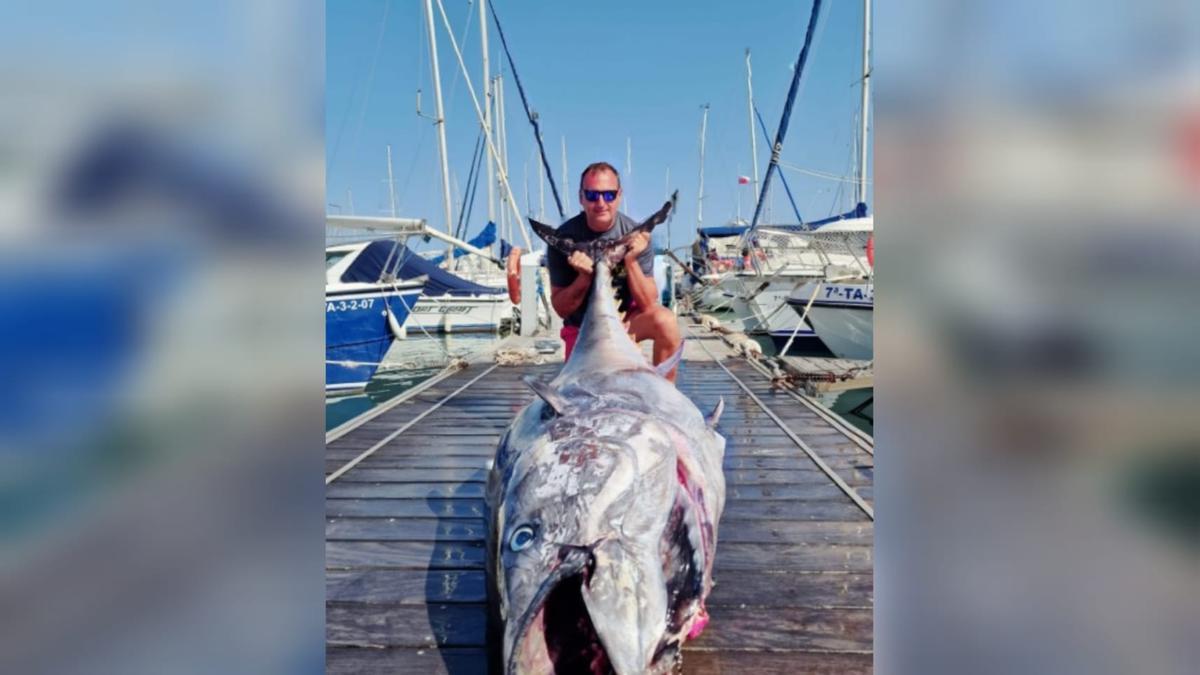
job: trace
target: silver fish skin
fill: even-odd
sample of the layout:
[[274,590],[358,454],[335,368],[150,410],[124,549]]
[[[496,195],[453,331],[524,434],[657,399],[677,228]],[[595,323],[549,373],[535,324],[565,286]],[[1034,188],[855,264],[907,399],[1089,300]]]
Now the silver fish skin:
[[539,396],[517,415],[501,442],[489,476],[486,494],[489,520],[488,565],[493,637],[503,644],[502,667],[505,673],[610,672],[626,675],[671,671],[684,641],[707,623],[704,601],[711,589],[718,521],[724,507],[725,487],[722,469],[725,441],[714,429],[721,405],[708,419],[649,362],[628,335],[616,310],[608,261],[604,255],[596,263],[590,304],[572,357],[550,383],[529,382]]

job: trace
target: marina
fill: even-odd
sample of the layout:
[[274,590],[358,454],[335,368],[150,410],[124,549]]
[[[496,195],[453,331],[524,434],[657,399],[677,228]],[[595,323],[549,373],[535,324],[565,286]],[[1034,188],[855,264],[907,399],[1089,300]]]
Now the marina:
[[[376,672],[487,673],[484,482],[501,435],[517,411],[535,397],[520,377],[553,375],[561,365],[561,353],[539,354],[535,338],[510,337],[466,362],[460,361],[402,395],[328,432],[326,455],[327,668],[329,672]],[[708,602],[712,623],[683,649],[682,672],[870,672],[872,662],[873,564],[873,442],[791,384],[771,379],[772,372],[690,318],[679,319],[687,340],[677,386],[703,410],[724,399],[725,411],[716,429],[727,438],[724,465],[728,490],[714,568],[715,584]]]

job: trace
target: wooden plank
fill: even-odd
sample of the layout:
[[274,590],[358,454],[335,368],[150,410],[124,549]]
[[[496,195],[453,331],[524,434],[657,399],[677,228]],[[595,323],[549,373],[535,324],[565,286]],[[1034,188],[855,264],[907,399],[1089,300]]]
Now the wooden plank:
[[[693,649],[688,644],[685,648],[682,663],[682,675],[737,675],[748,673],[759,675],[794,675],[801,673],[811,675],[869,675],[872,671],[873,654],[860,652],[776,651],[721,650],[717,651]],[[425,675],[487,675],[487,651],[482,648],[444,648],[436,649],[331,647],[326,650],[326,673],[366,674],[421,673]]]
[[827,481],[824,485],[727,485],[727,499],[732,500],[738,499],[777,500],[808,499],[833,499],[845,495],[838,487]]
[[821,572],[802,574],[792,572],[778,573],[765,573],[758,571],[724,571],[714,577],[714,588],[706,603],[708,607],[722,606],[776,608],[869,608],[873,606],[873,578],[871,574]]
[[486,470],[490,464],[492,458],[485,455],[476,454],[462,455],[447,455],[439,453],[434,455],[384,456],[373,455],[362,461],[356,468],[393,469],[405,469],[409,468],[424,469],[452,469],[457,468]]
[[820,520],[835,521],[856,521],[869,522],[864,512],[843,495],[833,500],[748,501],[727,501],[721,522],[727,520],[759,520],[782,521]]
[[[442,449],[438,454],[490,458],[495,455],[499,440],[477,443],[466,442],[462,439],[452,439],[448,437],[442,437],[436,440],[425,438],[412,438],[402,435],[378,450],[368,458],[372,460],[393,457],[430,456],[432,446]],[[347,450],[331,451],[326,453],[326,460],[343,460],[348,461],[357,457],[363,450]]]
[[868,675],[872,673],[873,657],[871,653],[830,652],[814,651],[774,651],[725,650],[715,651],[693,649],[685,645],[682,667],[682,675],[732,675],[736,674],[773,675]]
[[360,464],[339,478],[339,482],[481,482],[486,482],[487,472],[482,468],[455,468],[439,469],[413,468],[393,469],[365,468]]
[[482,518],[486,515],[484,499],[341,499],[331,498],[326,500],[326,516],[331,517],[381,517],[404,518],[408,517],[469,518]]
[[444,603],[486,603],[485,575],[484,571],[363,569],[344,571],[327,571],[326,576],[326,599],[330,602],[354,602],[372,604],[393,604],[420,605]]
[[785,611],[764,611],[760,608],[719,606],[710,608],[711,624],[693,644],[695,649],[731,649],[871,651],[873,642],[871,609],[808,609],[796,608]]
[[484,486],[478,483],[344,483],[339,481],[327,486],[326,497],[337,498],[448,498],[454,497],[477,498],[483,497]]
[[335,646],[424,647],[456,646],[485,647],[486,620],[486,605],[448,604],[418,606],[327,603],[326,608],[326,644]]
[[482,519],[395,518],[336,518],[327,520],[325,541],[483,541],[487,534],[487,527]]
[[729,471],[755,469],[783,469],[788,470],[819,471],[811,460],[796,448],[796,455],[791,457],[786,456],[780,457],[775,456],[733,455],[727,456],[724,460],[724,470]]
[[443,648],[439,649],[395,648],[383,649],[348,647],[331,647],[326,650],[326,673],[335,674],[364,675],[406,673],[420,673],[424,675],[487,675],[487,654],[484,648]]
[[770,543],[847,544],[869,546],[873,543],[873,526],[871,522],[743,520],[723,517],[719,524],[718,536],[719,542]]
[[466,542],[390,542],[336,541],[326,543],[326,569],[343,569],[365,567],[424,569],[483,569],[485,564],[485,549],[482,545]]
[[[787,470],[781,469],[758,469],[744,470],[726,469],[724,473],[727,485],[813,485],[828,484],[831,479],[817,468],[809,459],[808,468]],[[862,482],[862,477],[856,477],[858,481]]]
[[723,571],[840,571],[869,573],[873,568],[873,552],[871,546],[835,545],[773,544],[729,542],[723,541],[718,544],[716,558],[714,563],[715,569]]

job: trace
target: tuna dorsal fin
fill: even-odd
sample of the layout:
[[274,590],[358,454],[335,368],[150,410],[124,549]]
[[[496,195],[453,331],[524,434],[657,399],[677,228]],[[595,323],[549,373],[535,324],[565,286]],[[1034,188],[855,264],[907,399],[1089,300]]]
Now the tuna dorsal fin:
[[661,363],[655,366],[655,370],[660,376],[665,377],[679,364],[682,359],[684,348],[684,343],[681,339],[679,346],[673,354]]
[[724,409],[725,403],[722,396],[713,410],[706,418],[707,425],[710,429],[715,428]]
[[569,406],[568,401],[556,390],[551,387],[548,383],[529,375],[522,377],[522,381],[526,384],[548,405],[559,415],[563,414]]

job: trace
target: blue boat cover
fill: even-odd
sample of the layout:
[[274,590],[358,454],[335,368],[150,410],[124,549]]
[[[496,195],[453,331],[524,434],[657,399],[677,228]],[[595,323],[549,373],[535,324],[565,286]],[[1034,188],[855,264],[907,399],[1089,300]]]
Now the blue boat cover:
[[711,226],[711,227],[698,228],[698,232],[702,238],[722,238],[736,236],[740,235],[748,229],[748,226]]
[[[476,237],[466,242],[477,249],[485,249],[492,245],[496,239],[496,226],[494,222],[489,221]],[[445,254],[428,259],[436,265],[440,265],[445,259]],[[467,251],[461,248],[454,248],[454,256],[456,259],[468,253]]]
[[341,277],[342,282],[376,283],[388,274],[407,281],[427,274],[424,291],[425,295],[435,297],[447,294],[453,296],[502,294],[507,292],[505,288],[483,286],[462,278],[438,267],[435,263],[418,255],[406,246],[394,240],[379,240],[371,243],[360,253]]
[[863,218],[869,214],[865,203],[860,202],[851,211],[819,220],[798,224],[788,224],[784,225],[776,224],[768,225],[772,230],[792,231],[813,231],[823,225],[850,219]]

